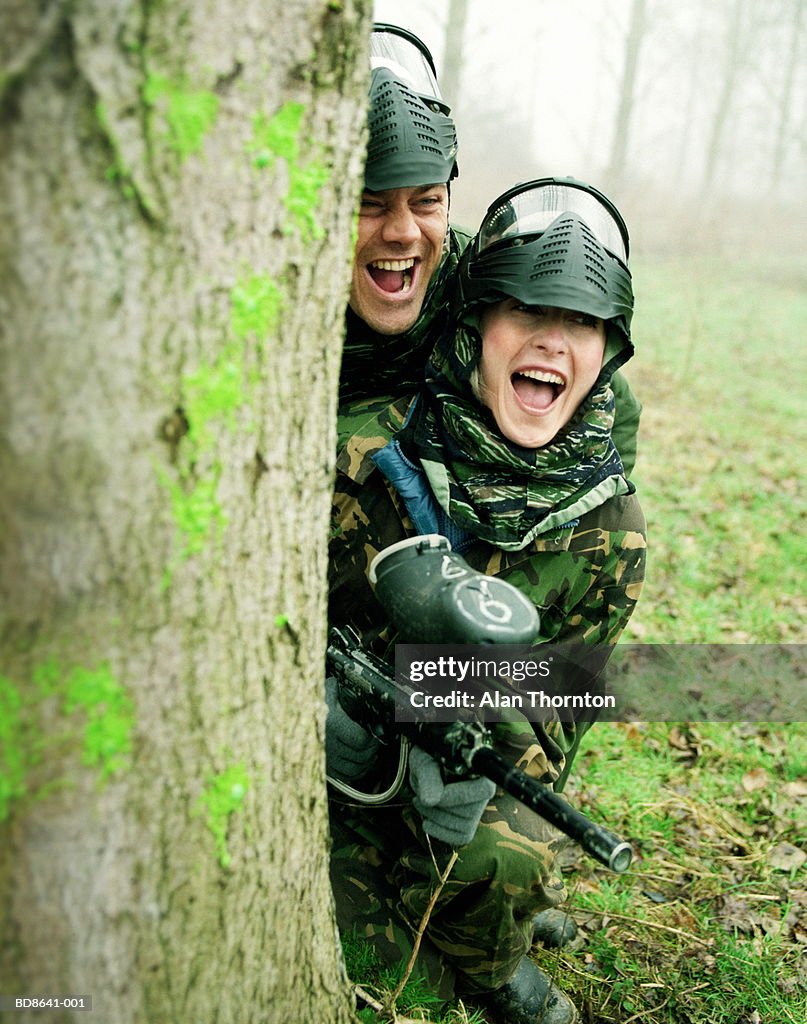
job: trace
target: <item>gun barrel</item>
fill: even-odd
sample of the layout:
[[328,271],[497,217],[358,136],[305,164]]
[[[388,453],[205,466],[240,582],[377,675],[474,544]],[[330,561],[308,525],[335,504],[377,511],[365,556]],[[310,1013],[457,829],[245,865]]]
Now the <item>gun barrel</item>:
[[422,746],[448,767],[486,776],[579,844],[590,855],[618,874],[628,869],[632,858],[631,846],[574,808],[548,787],[542,785],[508,762],[495,750],[479,742],[479,723],[466,723],[466,731],[456,736],[450,727],[423,723],[395,723],[396,693],[402,692],[390,666],[360,647],[353,638],[333,628],[327,654],[328,666],[340,683],[340,700],[349,715],[370,729],[392,730],[404,734],[414,743]]
[[575,809],[556,793],[509,764],[500,754],[489,748],[480,748],[474,753],[473,766],[474,771],[484,775],[532,809],[551,824],[580,844],[586,852],[616,873],[624,872],[630,865],[632,858],[632,850],[629,844],[594,822],[581,812]]

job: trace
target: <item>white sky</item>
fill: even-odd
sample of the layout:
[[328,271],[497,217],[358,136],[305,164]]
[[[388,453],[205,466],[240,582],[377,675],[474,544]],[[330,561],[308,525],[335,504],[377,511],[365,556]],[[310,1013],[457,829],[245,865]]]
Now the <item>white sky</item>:
[[[460,96],[446,95],[458,127],[460,179],[452,186],[452,203],[458,222],[474,229],[489,202],[515,182],[545,175],[572,175],[603,188],[622,209],[640,202],[643,221],[699,206],[706,187],[707,154],[728,70],[730,0],[647,0],[647,25],[635,94],[638,101],[628,136],[627,177],[617,194],[603,180],[611,149],[633,0],[469,0],[469,18],[464,41],[465,67]],[[807,179],[807,61],[799,61],[789,102],[786,162],[775,188],[768,189],[783,98],[796,0],[782,0],[777,4],[744,5],[744,51],[720,142],[714,192],[751,221],[761,191],[779,204],[786,225],[806,233],[803,198]],[[374,17],[411,30],[430,47],[442,82],[444,35],[449,0],[375,0]],[[726,223],[725,209],[712,202],[713,217]]]

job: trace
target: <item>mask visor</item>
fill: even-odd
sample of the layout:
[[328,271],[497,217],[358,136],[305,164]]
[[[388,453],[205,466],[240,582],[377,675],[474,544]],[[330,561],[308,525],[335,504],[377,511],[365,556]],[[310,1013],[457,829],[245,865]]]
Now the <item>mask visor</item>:
[[444,113],[449,113],[449,108],[442,98],[436,79],[432,58],[427,48],[417,37],[394,26],[383,26],[376,24],[370,39],[370,63],[371,71],[379,67],[386,67],[408,87],[428,103],[436,103]]
[[536,182],[527,184],[504,195],[489,208],[479,232],[477,247],[478,254],[499,242],[526,236],[536,236],[542,233],[563,213],[574,213],[583,220],[604,248],[627,265],[628,251],[628,239],[627,230],[617,210],[607,200],[584,187],[557,182],[545,183]]

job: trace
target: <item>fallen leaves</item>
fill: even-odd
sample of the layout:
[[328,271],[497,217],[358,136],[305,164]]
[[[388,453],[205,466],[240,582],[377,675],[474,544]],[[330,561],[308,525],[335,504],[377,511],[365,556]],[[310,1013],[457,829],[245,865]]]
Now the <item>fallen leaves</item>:
[[790,843],[785,842],[777,845],[770,852],[768,858],[768,862],[771,867],[776,870],[789,872],[799,869],[807,860],[807,853]]
[[[807,973],[798,966],[807,959],[807,888],[804,884],[807,850],[803,845],[807,780],[793,777],[803,762],[793,732],[772,725],[741,723],[718,730],[706,723],[670,724],[662,728],[651,723],[630,722],[612,726],[621,758],[601,747],[584,756],[574,783],[573,802],[631,840],[638,855],[627,875],[616,881],[585,857],[563,864],[573,914],[585,941],[576,962],[593,985],[608,983],[609,998],[600,989],[594,1003],[607,1009],[620,1004],[622,1016],[591,1016],[590,1021],[641,1020],[643,1024],[690,1020],[702,1024],[709,1020],[709,999],[700,995],[714,990],[713,977],[735,978],[737,1002],[730,1024],[774,1024],[750,980],[754,964],[774,959],[782,965],[772,982],[787,1002],[802,1005],[807,998]],[[650,995],[656,985],[663,985],[669,1016],[663,1017]],[[629,788],[619,774],[619,767],[633,782]],[[605,764],[615,766],[610,776],[600,768]],[[647,776],[639,759],[646,758]]]
[[743,775],[741,782],[743,789],[747,792],[754,792],[764,789],[770,785],[771,780],[770,776],[766,770],[762,768],[754,768]]

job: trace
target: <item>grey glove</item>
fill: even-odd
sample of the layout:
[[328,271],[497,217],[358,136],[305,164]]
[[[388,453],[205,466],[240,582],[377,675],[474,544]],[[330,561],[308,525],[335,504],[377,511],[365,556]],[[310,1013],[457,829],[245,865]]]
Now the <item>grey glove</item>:
[[423,818],[423,826],[426,833],[453,846],[465,845],[472,840],[486,806],[493,796],[496,786],[491,780],[482,777],[454,782],[444,783],[438,762],[422,749],[413,745],[409,755],[409,781],[415,794],[414,805]]
[[328,710],[326,722],[326,770],[328,775],[349,782],[359,779],[369,771],[376,758],[380,745],[379,741],[346,713],[339,702],[337,681],[330,676],[326,681],[326,699]]

